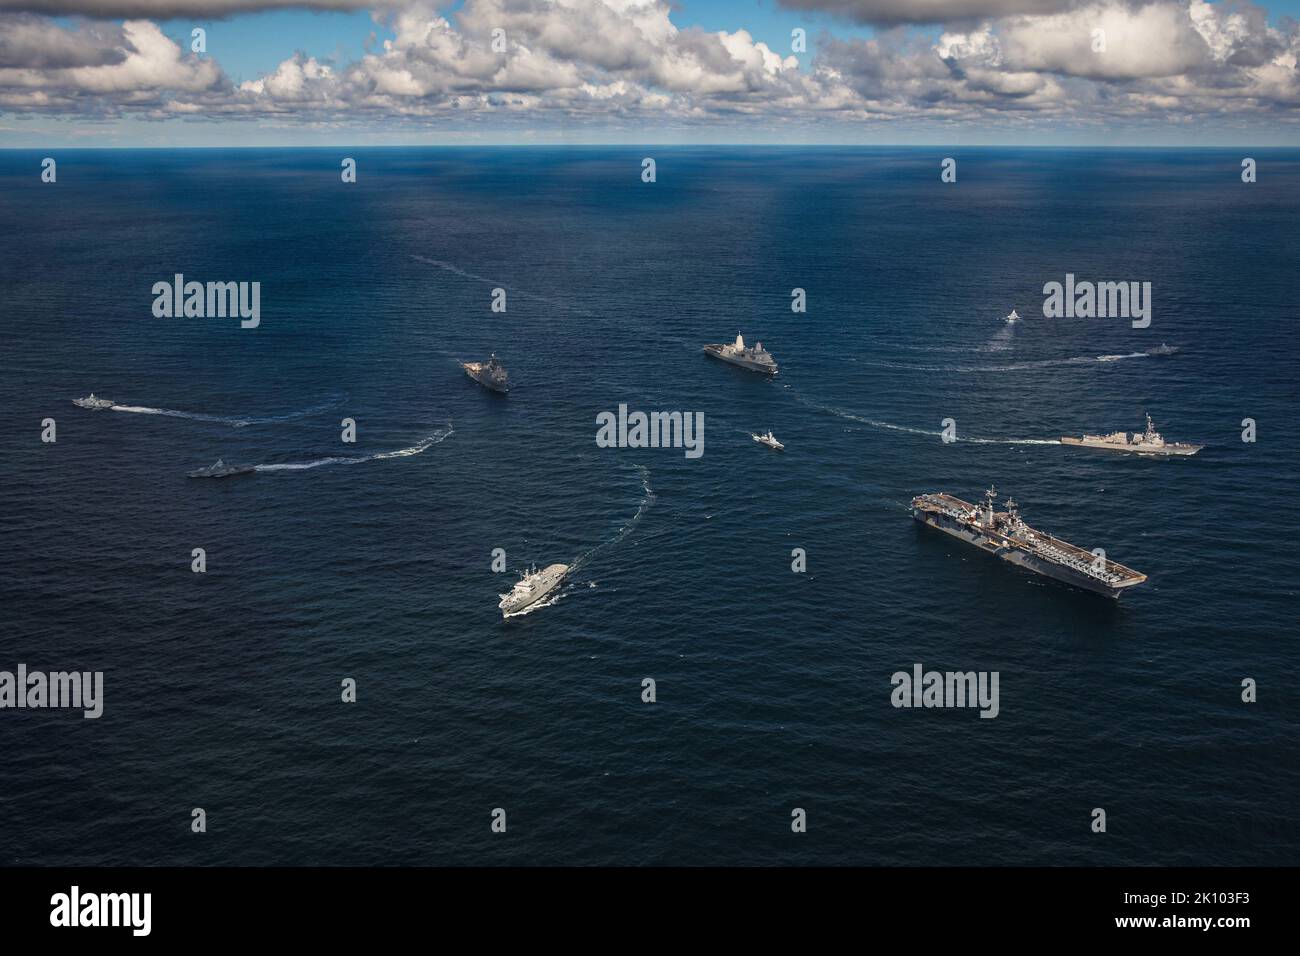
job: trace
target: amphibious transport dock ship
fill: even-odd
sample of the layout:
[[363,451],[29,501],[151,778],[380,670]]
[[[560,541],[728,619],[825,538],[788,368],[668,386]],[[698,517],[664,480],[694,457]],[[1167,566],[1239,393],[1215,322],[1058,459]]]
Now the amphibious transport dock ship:
[[1167,442],[1155,429],[1149,413],[1146,417],[1146,430],[1143,434],[1133,433],[1131,439],[1127,432],[1117,432],[1102,436],[1086,434],[1079,438],[1064,436],[1060,439],[1061,443],[1072,446],[1158,456],[1188,456],[1197,454],[1205,446],[1186,443]]
[[527,573],[523,574],[510,593],[502,595],[499,607],[505,617],[519,613],[537,604],[551,594],[562,582],[570,569],[568,565],[556,563],[549,566],[540,571],[533,569]]
[[509,388],[507,372],[493,352],[487,362],[476,362],[462,363],[462,367],[471,378],[493,391],[504,394],[508,392]]
[[734,343],[726,344],[708,344],[702,347],[705,353],[726,362],[754,371],[770,374],[775,374],[778,370],[778,365],[772,357],[763,347],[761,342],[752,347],[746,347],[742,335],[738,334]]
[[988,553],[1032,571],[1083,589],[1117,599],[1124,591],[1147,580],[1147,576],[1028,526],[1020,519],[1014,500],[1007,498],[1005,512],[994,511],[996,492],[991,488],[986,494],[984,506],[978,506],[943,493],[925,494],[912,499],[912,513],[916,520],[976,546]]

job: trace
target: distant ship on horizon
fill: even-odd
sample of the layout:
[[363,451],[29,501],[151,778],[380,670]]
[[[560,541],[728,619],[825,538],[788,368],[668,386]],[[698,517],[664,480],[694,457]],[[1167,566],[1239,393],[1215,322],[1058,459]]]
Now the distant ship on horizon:
[[915,520],[971,544],[992,555],[1036,573],[1088,591],[1116,599],[1127,589],[1146,582],[1147,576],[1110,560],[1030,527],[1021,519],[1014,501],[1008,497],[1005,512],[995,512],[996,491],[991,488],[985,493],[985,504],[978,506],[943,493],[923,494],[912,499],[912,513]]

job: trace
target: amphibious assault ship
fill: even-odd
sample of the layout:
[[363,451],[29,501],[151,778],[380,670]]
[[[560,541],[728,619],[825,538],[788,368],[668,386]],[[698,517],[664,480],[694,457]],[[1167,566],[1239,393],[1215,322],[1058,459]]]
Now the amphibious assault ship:
[[493,352],[487,362],[474,362],[462,363],[462,367],[471,378],[493,391],[504,394],[508,392],[509,388],[507,372]]
[[502,595],[499,607],[505,617],[517,614],[537,604],[551,594],[562,582],[570,569],[568,565],[556,563],[538,571],[534,568],[528,572],[523,574],[510,593]]
[[1061,444],[1090,448],[1150,455],[1177,456],[1188,456],[1197,454],[1205,446],[1186,443],[1167,442],[1154,428],[1151,416],[1147,413],[1145,433],[1133,433],[1131,439],[1127,432],[1117,432],[1102,436],[1086,434],[1079,438],[1064,436],[1060,439]]
[[85,409],[99,410],[112,407],[115,403],[111,400],[96,397],[92,391],[89,396],[72,400],[74,405]]
[[916,520],[958,538],[1006,561],[1079,588],[1117,599],[1124,591],[1147,580],[1147,576],[1105,558],[1104,553],[1095,554],[1030,527],[1020,518],[1014,500],[1007,498],[1005,511],[995,512],[996,491],[991,488],[986,492],[984,505],[978,506],[943,493],[924,494],[912,499],[912,513]]
[[739,332],[734,343],[714,344],[707,344],[702,348],[706,354],[746,369],[774,375],[778,370],[778,365],[769,353],[765,350],[760,342],[751,347],[746,347],[743,337]]

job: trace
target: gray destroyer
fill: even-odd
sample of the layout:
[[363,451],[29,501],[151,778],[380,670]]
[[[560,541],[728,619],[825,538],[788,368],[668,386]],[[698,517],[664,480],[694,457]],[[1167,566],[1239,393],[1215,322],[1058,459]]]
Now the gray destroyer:
[[521,579],[508,594],[500,595],[499,608],[505,618],[522,612],[542,601],[557,589],[570,570],[570,566],[556,563],[538,571],[535,568],[521,575]]
[[996,492],[990,488],[981,507],[942,493],[921,494],[912,500],[912,514],[916,520],[975,546],[988,553],[1026,569],[1082,589],[1116,599],[1127,589],[1146,582],[1147,576],[1108,559],[1103,552],[1095,554],[1030,527],[1020,518],[1014,501],[1007,498],[1005,511],[995,511]]
[[508,374],[493,352],[487,362],[474,362],[462,363],[462,367],[469,377],[493,391],[503,394],[509,391]]
[[1060,439],[1062,444],[1071,446],[1157,456],[1191,456],[1199,452],[1205,446],[1187,443],[1167,442],[1155,429],[1150,415],[1146,414],[1146,431],[1140,434],[1135,432],[1131,436],[1126,432],[1117,432],[1103,436],[1086,434],[1079,438],[1064,436]]
[[92,391],[89,396],[72,400],[73,404],[79,407],[94,410],[100,410],[113,407],[115,403],[112,400],[96,397]]
[[703,346],[703,351],[711,356],[746,369],[772,375],[778,371],[778,365],[769,353],[765,350],[760,342],[751,347],[746,347],[743,336],[738,334],[734,343],[710,344]]

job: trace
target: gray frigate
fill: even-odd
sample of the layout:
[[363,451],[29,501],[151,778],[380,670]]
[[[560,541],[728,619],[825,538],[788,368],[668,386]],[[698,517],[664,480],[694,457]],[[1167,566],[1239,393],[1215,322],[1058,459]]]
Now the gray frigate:
[[943,493],[924,494],[912,499],[912,514],[916,520],[977,547],[987,553],[1031,571],[1088,591],[1116,599],[1127,589],[1146,582],[1147,576],[1108,559],[1103,551],[1095,554],[1028,526],[1020,517],[1014,501],[1008,497],[1005,511],[995,511],[996,492],[990,488],[981,507]]
[[493,353],[486,362],[474,362],[462,363],[462,367],[471,378],[493,391],[504,394],[509,390],[508,378],[506,370]]
[[558,588],[570,570],[570,566],[557,563],[548,566],[540,571],[534,569],[522,574],[520,579],[510,593],[501,595],[499,606],[504,618],[520,613],[542,601]]

